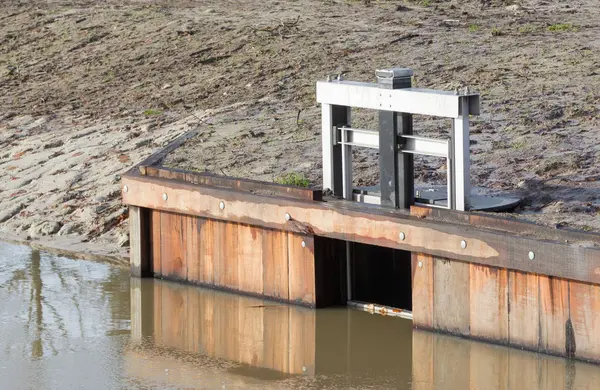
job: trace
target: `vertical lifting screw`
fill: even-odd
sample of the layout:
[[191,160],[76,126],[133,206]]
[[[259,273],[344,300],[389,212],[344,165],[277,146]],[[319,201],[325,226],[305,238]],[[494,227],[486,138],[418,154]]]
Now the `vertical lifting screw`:
[[400,232],[399,235],[400,240],[403,241],[404,241],[406,237],[404,232]]
[[163,193],[162,198],[164,201],[167,201],[168,197],[166,193]]
[[289,213],[286,213],[285,215],[285,219],[286,221],[290,221],[291,219],[291,217]]
[[467,242],[464,240],[462,240],[460,244],[460,245],[462,249],[466,249],[467,245]]
[[301,242],[301,245],[304,249],[306,246],[306,242],[304,240]]
[[219,208],[222,210],[224,210],[225,206],[225,204],[222,200],[219,205]]
[[535,253],[533,251],[529,251],[529,252],[528,256],[530,260],[534,260],[535,258]]
[[126,193],[128,192],[128,187],[126,184],[123,188],[123,192]]

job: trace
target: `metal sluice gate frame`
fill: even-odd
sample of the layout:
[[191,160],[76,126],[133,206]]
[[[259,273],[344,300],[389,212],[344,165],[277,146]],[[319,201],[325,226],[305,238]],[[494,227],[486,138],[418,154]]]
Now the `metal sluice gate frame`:
[[[447,163],[448,208],[465,211],[469,209],[470,184],[469,115],[479,115],[479,95],[475,93],[412,88],[411,80],[413,73],[411,69],[403,68],[376,70],[377,83],[370,83],[347,81],[340,79],[317,82],[317,102],[321,104],[322,108],[323,189],[328,188],[336,195],[347,199],[396,208],[407,208],[414,203],[414,179],[413,154],[419,154],[445,158]],[[381,196],[356,194],[352,186],[352,147],[374,148],[379,150],[380,185]],[[412,131],[412,115],[425,115],[449,118],[453,121],[450,139],[435,139],[413,136]],[[379,131],[351,127],[351,107],[377,110],[379,114]]]

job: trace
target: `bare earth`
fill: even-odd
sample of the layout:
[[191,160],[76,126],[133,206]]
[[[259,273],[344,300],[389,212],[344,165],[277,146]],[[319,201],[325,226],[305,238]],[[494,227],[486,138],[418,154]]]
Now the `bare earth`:
[[[399,65],[415,69],[415,86],[451,90],[463,85],[482,93],[482,116],[472,118],[472,184],[520,194],[526,201],[518,216],[546,224],[600,230],[599,138],[600,126],[600,10],[596,0],[507,2],[478,0],[402,2],[394,1],[247,1],[19,1],[4,0],[0,17],[0,236],[72,246],[107,255],[122,255],[127,244],[127,213],[120,203],[119,174],[187,130],[200,126],[201,133],[167,158],[166,165],[271,181],[288,172],[301,172],[319,187],[321,173],[319,108],[315,102],[315,82],[333,72],[348,71],[348,79],[373,81],[374,69]],[[377,182],[377,155],[357,150],[354,160],[355,185],[369,185]],[[451,122],[416,116],[415,133],[432,137],[447,137]],[[444,180],[443,161],[418,160],[417,180],[437,184]],[[366,110],[353,113],[353,125],[376,128],[375,114]]]

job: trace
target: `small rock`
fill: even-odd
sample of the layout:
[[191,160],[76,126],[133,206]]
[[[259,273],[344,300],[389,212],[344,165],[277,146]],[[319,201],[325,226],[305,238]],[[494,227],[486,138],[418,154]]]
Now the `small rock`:
[[140,126],[140,131],[143,132],[147,132],[155,128],[156,124],[152,122],[151,123],[147,123]]
[[520,10],[521,8],[521,6],[517,4],[513,4],[508,6],[507,6],[504,8],[508,11],[515,12]]
[[63,146],[64,142],[65,141],[59,140],[56,141],[48,143],[43,146],[43,149],[49,149],[58,147]]
[[172,85],[167,83],[168,84],[164,84],[162,87],[163,91],[164,90],[168,89],[172,87]]
[[117,237],[117,242],[119,247],[124,247],[129,246],[130,240],[129,241],[129,236],[127,233],[123,232],[121,233],[119,233]]
[[28,231],[29,236],[33,237],[40,236],[44,236],[51,235],[58,232],[61,228],[61,224],[57,222],[47,221],[36,224],[32,224]]
[[67,223],[61,227],[57,234],[59,236],[63,236],[68,235],[74,232],[76,227],[77,226],[73,223]]

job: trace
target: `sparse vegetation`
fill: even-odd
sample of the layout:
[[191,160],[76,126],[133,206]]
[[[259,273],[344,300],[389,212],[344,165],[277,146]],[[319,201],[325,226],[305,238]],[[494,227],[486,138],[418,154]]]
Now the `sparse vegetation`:
[[495,27],[491,29],[491,32],[492,36],[501,36],[505,34],[499,28]]
[[523,34],[531,33],[535,32],[536,28],[536,27],[530,24],[528,24],[519,28],[519,32]]
[[521,141],[516,141],[511,144],[511,146],[512,148],[518,150],[518,149],[522,149],[528,144],[523,140],[519,140]]
[[292,172],[285,175],[276,179],[275,178],[275,182],[279,184],[295,186],[302,187],[309,187],[309,181],[303,174],[299,173]]
[[143,114],[147,116],[155,116],[163,114],[161,110],[152,109],[148,109],[144,111],[143,110]]
[[479,31],[480,27],[476,24],[471,24],[469,27],[469,31],[471,32],[475,32]]
[[576,32],[578,29],[571,23],[557,23],[559,24],[555,24],[548,26],[547,30],[549,31],[556,32]]

